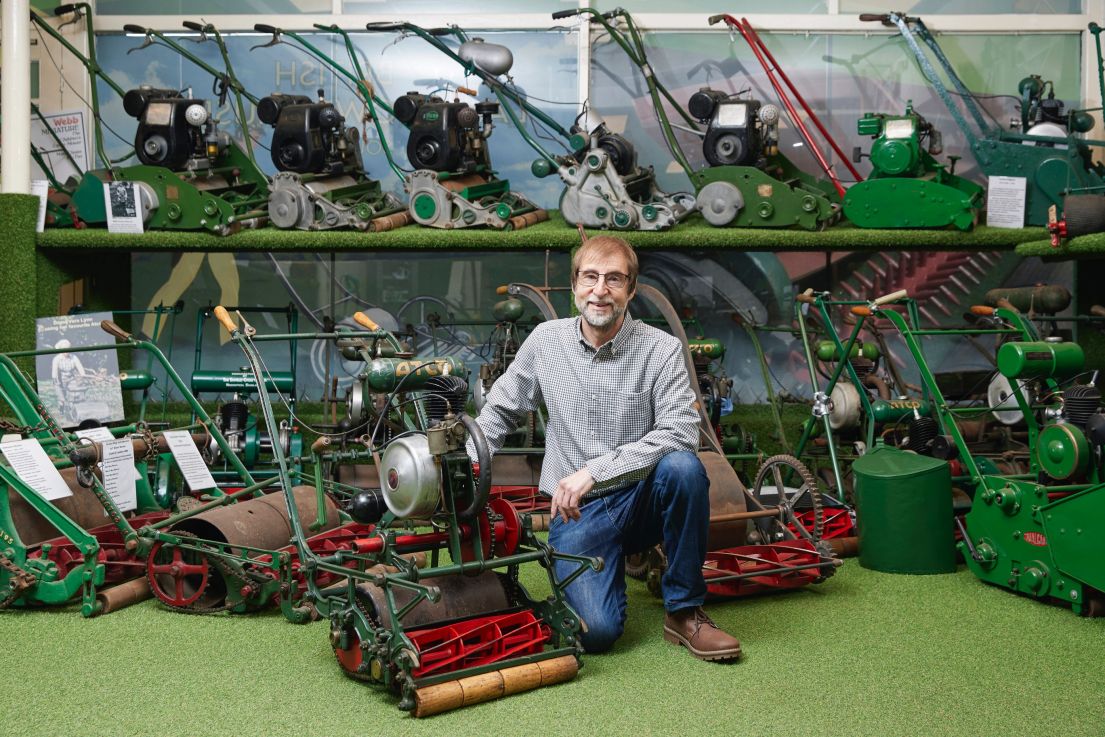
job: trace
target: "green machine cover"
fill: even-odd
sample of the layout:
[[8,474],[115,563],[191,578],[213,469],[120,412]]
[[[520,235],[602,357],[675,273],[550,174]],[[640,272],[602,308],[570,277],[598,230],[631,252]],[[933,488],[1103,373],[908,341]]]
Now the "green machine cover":
[[853,465],[860,545],[859,563],[866,568],[891,573],[918,574],[950,573],[956,570],[950,466],[944,461],[889,447],[878,447],[855,461]]

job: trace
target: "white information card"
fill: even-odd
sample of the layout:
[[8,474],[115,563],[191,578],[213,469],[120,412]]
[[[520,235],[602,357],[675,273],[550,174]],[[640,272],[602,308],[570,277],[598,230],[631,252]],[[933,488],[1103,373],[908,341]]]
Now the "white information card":
[[137,506],[136,479],[132,441],[125,437],[102,442],[102,459],[101,463],[104,488],[121,512],[136,510]]
[[48,500],[55,500],[72,496],[72,492],[38,441],[34,438],[0,443],[0,451],[18,476],[39,495]]
[[1025,177],[991,176],[988,183],[988,189],[986,222],[988,226],[1003,228],[1023,228],[1025,223],[1026,186],[1027,182]]
[[186,431],[176,430],[162,433],[184,478],[191,490],[197,490],[215,488],[216,483],[194,442],[190,433]]

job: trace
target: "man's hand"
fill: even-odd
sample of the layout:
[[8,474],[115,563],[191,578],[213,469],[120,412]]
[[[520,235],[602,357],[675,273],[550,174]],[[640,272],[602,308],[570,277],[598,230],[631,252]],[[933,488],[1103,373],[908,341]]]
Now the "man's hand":
[[578,520],[581,515],[579,508],[581,498],[594,487],[594,481],[588,469],[584,467],[571,475],[559,481],[551,501],[551,514],[554,516],[559,513],[563,522],[567,522],[571,519]]

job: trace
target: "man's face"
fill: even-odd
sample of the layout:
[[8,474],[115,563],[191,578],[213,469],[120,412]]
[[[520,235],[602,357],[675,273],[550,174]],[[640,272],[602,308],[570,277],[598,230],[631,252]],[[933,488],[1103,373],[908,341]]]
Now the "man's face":
[[610,275],[617,274],[624,276],[628,274],[628,265],[624,256],[618,254],[607,257],[590,256],[581,262],[575,278],[574,295],[576,306],[585,321],[593,327],[602,329],[616,323],[624,313],[627,305],[635,293],[626,285],[619,288],[612,288],[607,282],[606,278],[601,278],[592,286],[584,286],[584,275],[589,273]]

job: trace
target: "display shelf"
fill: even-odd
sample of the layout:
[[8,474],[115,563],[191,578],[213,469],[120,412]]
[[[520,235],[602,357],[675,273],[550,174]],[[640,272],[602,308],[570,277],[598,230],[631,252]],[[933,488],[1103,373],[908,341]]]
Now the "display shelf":
[[[426,250],[569,249],[579,244],[578,232],[566,224],[557,211],[551,211],[549,221],[512,233],[480,228],[447,231],[412,225],[380,234],[345,231],[307,232],[268,228],[243,231],[224,237],[189,232],[153,231],[138,235],[109,233],[102,229],[50,230],[36,237],[39,250],[68,249],[92,249],[138,251],[180,250],[249,251],[315,251]],[[697,216],[667,232],[615,232],[640,249],[836,250],[1010,250],[1025,242],[1038,241],[1047,236],[1043,228],[1005,229],[979,227],[967,234],[956,230],[863,230],[843,223],[818,232],[800,230],[715,228]]]
[[1105,256],[1105,233],[1096,233],[1071,239],[1056,247],[1052,245],[1049,239],[1028,241],[1020,243],[1016,246],[1015,251],[1018,255],[1048,258],[1070,259],[1088,257],[1100,257]]

